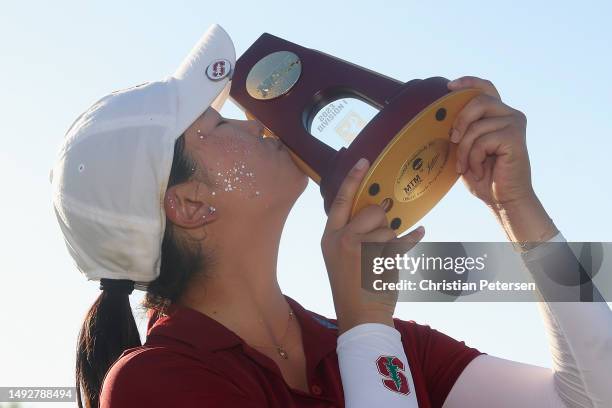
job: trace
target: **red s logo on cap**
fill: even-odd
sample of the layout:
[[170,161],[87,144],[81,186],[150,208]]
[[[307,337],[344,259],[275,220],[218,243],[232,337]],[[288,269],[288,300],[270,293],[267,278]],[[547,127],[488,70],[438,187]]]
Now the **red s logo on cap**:
[[224,59],[218,59],[209,64],[207,68],[206,73],[208,78],[215,81],[220,80],[226,77],[230,73],[231,69],[231,64],[228,60]]

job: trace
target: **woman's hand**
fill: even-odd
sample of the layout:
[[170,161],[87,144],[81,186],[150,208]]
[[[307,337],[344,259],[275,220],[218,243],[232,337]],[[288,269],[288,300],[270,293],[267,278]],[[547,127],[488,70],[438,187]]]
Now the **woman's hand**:
[[531,180],[529,159],[526,144],[526,116],[521,112],[503,103],[497,90],[491,82],[477,77],[465,76],[450,82],[447,87],[453,91],[469,88],[481,89],[483,93],[473,99],[460,111],[455,120],[451,134],[451,142],[457,143],[457,172],[463,174],[463,182],[472,194],[484,201],[486,205],[493,208],[532,199],[534,195]]
[[372,322],[387,324],[393,327],[393,314],[397,300],[397,294],[371,297],[367,300],[362,296],[365,291],[361,288],[361,242],[397,243],[406,244],[406,252],[415,245],[424,235],[424,231],[421,227],[398,239],[395,231],[389,227],[383,208],[378,205],[371,205],[363,209],[350,219],[351,207],[358,188],[369,166],[367,159],[361,159],[347,175],[330,207],[327,223],[321,241],[321,245],[334,300],[340,334],[361,323]]
[[476,77],[466,76],[450,82],[447,87],[453,91],[468,88],[479,88],[484,93],[474,98],[460,111],[455,120],[451,134],[451,142],[457,143],[457,171],[463,174],[462,180],[471,193],[482,200],[494,213],[511,241],[520,242],[540,242],[552,238],[558,231],[534,192],[531,181],[530,166],[526,143],[526,116],[521,112],[503,103],[497,90],[491,82]]

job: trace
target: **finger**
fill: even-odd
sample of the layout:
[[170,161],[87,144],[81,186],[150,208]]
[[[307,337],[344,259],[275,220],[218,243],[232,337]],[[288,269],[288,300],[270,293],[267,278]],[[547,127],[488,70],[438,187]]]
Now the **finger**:
[[[487,178],[488,180],[492,180],[492,174],[494,170],[495,166],[496,158],[498,156],[490,155],[486,155],[485,159],[480,165],[482,173],[479,179],[476,179],[475,175],[471,171],[469,174],[472,179],[476,181],[483,180],[481,179]],[[466,176],[468,175],[466,172]]]
[[407,233],[407,234],[400,237],[395,238],[392,242],[417,242],[421,239],[422,239],[425,233],[425,229],[422,225]]
[[367,171],[369,164],[368,159],[361,158],[349,172],[343,181],[330,207],[326,229],[338,230],[346,225],[350,218],[351,209],[355,195],[362,180]]
[[480,136],[474,143],[469,153],[468,161],[469,163],[469,168],[474,174],[476,181],[480,180],[484,175],[484,168],[483,164],[488,156],[499,156],[509,153],[503,149],[507,145],[508,139],[506,132],[507,127],[501,130]]
[[499,93],[494,85],[491,81],[480,78],[473,76],[464,76],[449,82],[447,86],[451,90],[455,91],[456,90],[468,88],[474,88],[482,90],[486,94],[497,99],[502,100]]
[[494,117],[481,119],[471,124],[459,142],[457,148],[457,173],[463,173],[468,167],[468,156],[474,142],[479,137],[488,133],[503,129],[511,123],[512,119],[511,117],[503,116],[501,117]]
[[389,241],[397,237],[396,231],[388,227],[381,227],[362,235],[360,238],[361,242],[369,242],[384,243]]
[[409,251],[424,237],[425,231],[424,226],[420,226],[403,236],[394,238],[388,241],[389,245],[387,251],[391,251],[388,253],[398,253],[399,250],[405,253]]
[[478,95],[470,100],[458,114],[454,121],[450,139],[452,143],[457,143],[461,138],[469,126],[475,121],[484,117],[501,116],[507,116],[513,114],[513,109],[496,99],[488,95]]
[[408,251],[422,239],[425,233],[425,230],[423,226],[419,226],[419,227],[400,237],[396,237],[388,241],[383,251],[387,255],[391,254],[398,253],[398,251],[404,251],[404,253]]
[[378,228],[387,227],[388,223],[384,209],[379,205],[369,205],[358,212],[350,221],[346,226],[349,232],[355,234],[366,234]]

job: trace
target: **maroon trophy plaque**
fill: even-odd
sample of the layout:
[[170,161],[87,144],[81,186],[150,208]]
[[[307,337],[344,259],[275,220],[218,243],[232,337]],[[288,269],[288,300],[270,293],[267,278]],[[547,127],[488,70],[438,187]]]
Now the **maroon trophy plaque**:
[[381,204],[385,210],[390,227],[401,233],[416,223],[448,192],[458,178],[455,168],[456,145],[451,143],[449,134],[455,117],[467,102],[480,92],[474,89],[452,92],[447,89],[448,80],[441,77],[414,80],[404,83],[316,50],[306,48],[264,32],[237,61],[233,75],[230,96],[249,118],[255,118],[266,127],[266,136],[279,138],[287,147],[296,164],[319,185],[327,212],[346,174],[362,156],[372,163],[358,191],[352,207],[352,215],[368,204]]

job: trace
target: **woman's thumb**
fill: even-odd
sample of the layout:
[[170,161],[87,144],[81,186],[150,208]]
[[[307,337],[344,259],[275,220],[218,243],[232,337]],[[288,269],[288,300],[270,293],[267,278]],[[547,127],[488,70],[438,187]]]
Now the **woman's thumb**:
[[424,227],[422,225],[407,234],[401,237],[397,237],[388,242],[395,243],[416,243],[420,241],[424,237],[425,231]]

